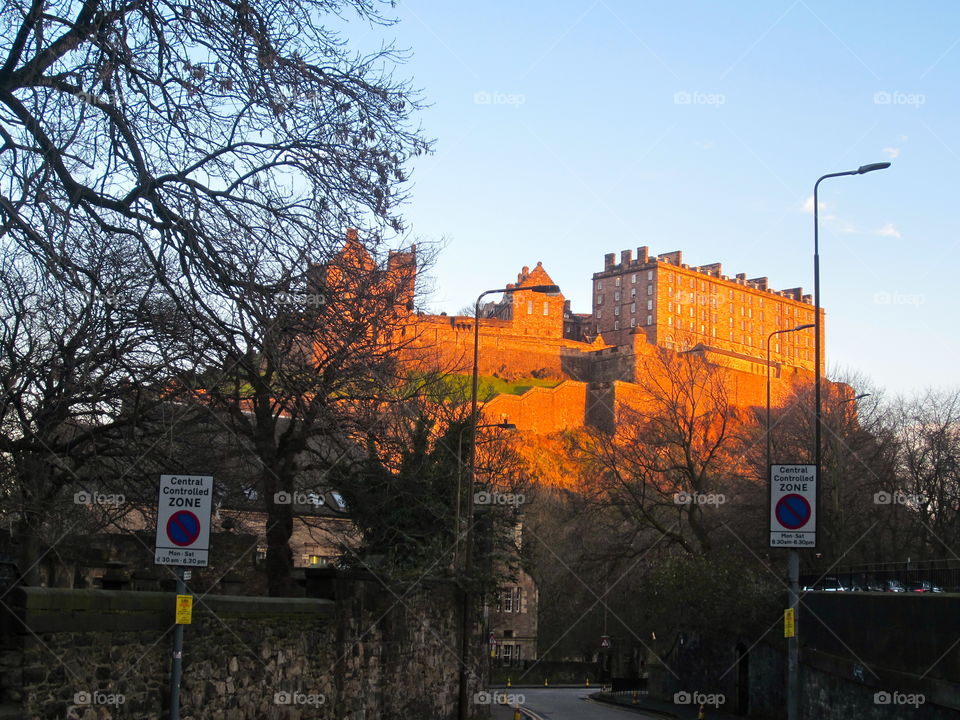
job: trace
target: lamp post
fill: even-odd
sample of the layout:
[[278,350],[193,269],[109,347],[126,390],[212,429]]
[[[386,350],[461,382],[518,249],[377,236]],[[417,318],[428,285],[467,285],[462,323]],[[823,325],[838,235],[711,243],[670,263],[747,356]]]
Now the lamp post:
[[786,333],[795,332],[815,327],[815,324],[803,324],[792,328],[777,330],[768,334],[766,342],[766,359],[767,363],[766,376],[766,456],[768,471],[772,461],[771,422],[771,339],[776,335]]
[[466,526],[463,571],[463,603],[461,623],[458,714],[459,720],[468,720],[469,715],[468,676],[470,625],[473,608],[469,576],[472,570],[473,542],[473,523],[474,501],[473,491],[476,477],[476,437],[478,414],[479,350],[480,302],[486,295],[519,292],[532,292],[546,294],[559,294],[559,287],[555,285],[534,285],[486,290],[477,297],[474,310],[474,336],[470,424],[472,431],[472,441],[470,451],[470,472],[465,517]]
[[[771,477],[770,470],[772,463],[771,418],[771,340],[775,335],[799,331],[816,327],[815,324],[805,324],[790,328],[777,330],[768,334],[766,344],[766,357],[767,361],[766,376],[766,462],[769,483]],[[791,548],[788,553],[788,607],[793,610],[794,618],[796,618],[799,602],[799,555],[797,549]],[[788,638],[788,706],[796,701],[796,679],[798,675],[798,642],[796,631],[793,636]],[[794,714],[790,718],[797,719]]]
[[[821,439],[822,425],[821,391],[822,327],[820,312],[819,239],[818,191],[820,183],[826,179],[843,176],[858,175],[890,167],[891,163],[881,162],[864,165],[855,170],[824,174],[815,182],[813,197],[814,223],[814,314],[815,336],[815,432],[814,454],[815,466],[818,482],[822,457]],[[793,641],[788,658],[788,685],[787,720],[799,720],[799,668],[797,643]]]

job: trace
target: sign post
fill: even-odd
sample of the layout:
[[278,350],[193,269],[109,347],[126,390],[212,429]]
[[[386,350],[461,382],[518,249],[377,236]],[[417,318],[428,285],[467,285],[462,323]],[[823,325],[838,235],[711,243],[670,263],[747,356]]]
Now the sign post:
[[160,475],[155,550],[155,564],[174,565],[177,578],[174,644],[171,671],[170,720],[179,720],[180,688],[182,664],[184,625],[192,622],[192,596],[186,594],[185,578],[190,576],[185,567],[204,567],[208,565],[209,540],[213,490],[213,476]]
[[789,605],[784,614],[784,634],[787,640],[787,677],[788,713],[791,718],[796,716],[795,699],[799,697],[799,647],[798,643],[799,573],[799,554],[797,548],[815,548],[817,541],[817,498],[818,466],[809,464],[770,464],[770,547],[789,548],[788,559]]

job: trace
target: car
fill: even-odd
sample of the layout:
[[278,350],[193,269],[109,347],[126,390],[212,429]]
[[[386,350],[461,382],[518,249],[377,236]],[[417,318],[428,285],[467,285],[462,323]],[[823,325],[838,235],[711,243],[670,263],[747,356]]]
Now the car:
[[906,592],[906,589],[900,581],[896,579],[889,579],[881,581],[882,591],[885,592]]
[[825,592],[844,592],[849,591],[849,587],[840,582],[841,581],[834,577],[825,577],[819,589]]
[[908,583],[906,590],[912,592],[925,593],[929,592],[932,593],[940,593],[944,592],[942,588],[928,581],[915,581]]

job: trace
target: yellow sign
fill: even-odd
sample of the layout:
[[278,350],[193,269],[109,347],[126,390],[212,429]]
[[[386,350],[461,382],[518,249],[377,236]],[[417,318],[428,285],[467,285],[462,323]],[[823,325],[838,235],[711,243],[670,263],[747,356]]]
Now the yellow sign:
[[192,624],[192,611],[193,599],[191,595],[176,595],[176,624]]
[[784,637],[787,638],[795,637],[795,612],[793,608],[789,608],[784,610]]

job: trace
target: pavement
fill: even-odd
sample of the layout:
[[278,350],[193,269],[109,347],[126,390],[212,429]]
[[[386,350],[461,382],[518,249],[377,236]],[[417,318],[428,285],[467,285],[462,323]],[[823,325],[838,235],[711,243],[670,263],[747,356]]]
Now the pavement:
[[[695,720],[698,716],[699,707],[694,705],[686,706],[639,696],[634,704],[632,693],[611,694],[601,693],[594,688],[567,686],[563,689],[557,686],[549,688],[500,688],[499,692],[506,692],[524,696],[523,708],[532,708],[533,712],[521,712],[522,720],[537,720],[543,718],[555,718],[562,720],[567,717],[583,718],[587,717],[606,718],[603,707],[608,707],[615,717],[624,717],[623,712],[634,713],[638,718],[656,718],[662,720]],[[515,720],[514,708],[508,705],[493,705],[491,717],[495,720]],[[734,720],[735,716],[707,708],[704,717],[708,720]]]

